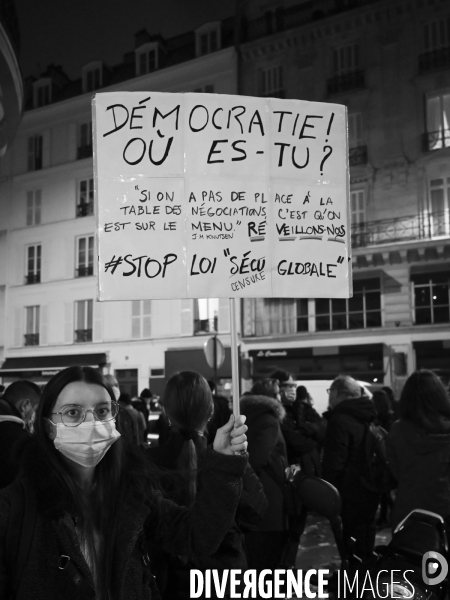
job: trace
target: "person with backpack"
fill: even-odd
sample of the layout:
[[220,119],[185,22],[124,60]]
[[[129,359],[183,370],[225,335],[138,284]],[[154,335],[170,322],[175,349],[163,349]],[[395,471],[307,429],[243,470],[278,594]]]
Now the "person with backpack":
[[202,488],[191,508],[179,506],[164,498],[158,488],[158,474],[139,452],[123,443],[114,421],[119,409],[112,389],[99,371],[89,367],[72,366],[58,373],[47,383],[37,408],[33,434],[22,449],[23,468],[20,480],[0,492],[0,598],[7,600],[61,600],[87,600],[154,600],[160,597],[149,567],[149,544],[153,543],[169,553],[208,555],[216,550],[232,523],[242,489],[242,477],[247,463],[245,426],[241,418],[219,429],[211,449],[205,449],[200,458]]
[[[377,416],[375,405],[367,396],[364,389],[349,375],[339,375],[333,382],[329,390],[329,411],[323,414],[328,421],[324,443],[322,467],[322,477],[337,488],[342,498],[342,521],[345,547],[350,560],[353,553],[364,563],[370,561],[373,552],[376,532],[375,519],[381,492],[370,489],[366,478],[368,471],[366,444],[371,424]],[[357,540],[353,545],[351,538]]]
[[[162,444],[151,448],[146,451],[147,456],[161,469],[167,469],[170,473],[167,483],[167,495],[178,504],[185,506],[192,506],[201,488],[202,483],[199,477],[198,464],[199,457],[207,445],[206,431],[208,423],[214,414],[215,406],[209,383],[199,374],[193,371],[183,371],[173,375],[168,381],[164,390],[163,401],[164,413],[171,424],[170,437]],[[190,600],[189,585],[190,569],[216,569],[221,573],[225,569],[247,569],[247,563],[244,547],[244,532],[256,528],[268,506],[261,483],[248,463],[243,479],[243,490],[236,514],[222,542],[215,553],[210,556],[171,556],[167,554],[163,557],[158,551],[156,574],[158,585],[165,600]],[[229,598],[228,590],[224,597]]]
[[430,370],[422,369],[411,374],[404,385],[399,401],[400,419],[392,424],[386,443],[387,457],[392,472],[398,482],[398,486],[392,511],[391,524],[393,528],[414,509],[422,509],[437,513],[446,519],[450,519],[450,400],[445,388],[438,376]]

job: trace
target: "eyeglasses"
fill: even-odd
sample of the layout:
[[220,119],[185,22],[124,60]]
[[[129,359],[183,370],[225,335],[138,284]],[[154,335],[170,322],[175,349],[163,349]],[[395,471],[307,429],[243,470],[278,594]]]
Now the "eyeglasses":
[[92,412],[96,421],[111,421],[116,417],[119,411],[119,405],[116,401],[110,403],[106,402],[97,405],[92,409],[86,409],[78,405],[65,405],[62,410],[58,412],[50,413],[53,415],[61,414],[61,419],[63,424],[68,427],[76,427],[85,421],[87,412]]

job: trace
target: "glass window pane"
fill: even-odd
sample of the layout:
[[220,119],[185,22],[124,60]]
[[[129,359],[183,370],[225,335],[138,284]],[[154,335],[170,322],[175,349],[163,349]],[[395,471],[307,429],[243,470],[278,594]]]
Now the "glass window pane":
[[330,329],[330,320],[329,316],[323,316],[319,317],[316,317],[316,330],[319,331],[329,331]]
[[418,325],[425,324],[429,324],[432,322],[431,319],[431,309],[427,308],[428,309],[425,309],[420,308],[415,310],[416,318],[416,324]]
[[348,300],[349,308],[349,312],[362,311],[363,309],[363,294],[361,293],[354,293],[353,297]]
[[434,317],[434,323],[448,323],[449,321],[449,310],[448,306],[444,306],[446,307],[435,307],[433,311]]
[[330,302],[332,302],[332,310],[333,314],[336,313],[346,313],[347,308],[347,304],[346,299],[334,299]]
[[375,327],[381,327],[381,312],[368,312],[366,315],[366,327],[370,328]]
[[347,329],[347,319],[346,314],[341,314],[339,315],[333,314],[332,321],[332,329],[335,330],[343,329]]
[[381,297],[380,292],[369,292],[371,293],[366,293],[365,297],[366,305],[366,310],[376,310],[381,308]]
[[77,301],[76,304],[76,330],[85,329],[85,302],[83,301]]
[[33,333],[33,307],[27,307],[26,310],[26,333],[28,334]]
[[88,239],[88,264],[89,266],[93,266],[94,256],[94,238],[95,237],[91,236]]
[[308,318],[302,317],[298,317],[297,320],[297,332],[308,331]]
[[330,312],[330,303],[329,299],[317,299],[316,302],[316,314],[329,314]]
[[151,313],[151,300],[143,300],[143,314],[146,315],[150,315]]
[[432,285],[432,299],[434,305],[448,305],[449,303],[448,286],[440,284],[441,285]]
[[419,287],[415,287],[415,306],[420,307],[431,306],[430,287],[428,286],[421,286]]
[[349,318],[349,328],[352,329],[363,328],[364,326],[364,315],[363,311],[358,313],[350,313]]
[[143,337],[150,337],[151,333],[151,320],[149,316],[145,316],[143,319]]

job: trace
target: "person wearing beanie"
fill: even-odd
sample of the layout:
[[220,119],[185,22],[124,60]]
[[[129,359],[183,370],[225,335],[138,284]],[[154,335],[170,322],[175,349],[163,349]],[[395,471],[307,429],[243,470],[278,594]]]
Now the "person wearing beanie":
[[[363,562],[368,562],[372,556],[376,533],[375,518],[381,495],[370,491],[363,485],[361,477],[365,467],[365,435],[369,424],[374,421],[377,415],[376,409],[366,390],[354,379],[347,375],[339,375],[333,382],[329,390],[329,410],[324,415],[328,422],[324,443],[322,467],[322,477],[337,488],[342,498],[342,509],[341,514],[343,526],[344,540],[348,554],[355,553]],[[354,546],[349,542],[352,537],[356,539]]]

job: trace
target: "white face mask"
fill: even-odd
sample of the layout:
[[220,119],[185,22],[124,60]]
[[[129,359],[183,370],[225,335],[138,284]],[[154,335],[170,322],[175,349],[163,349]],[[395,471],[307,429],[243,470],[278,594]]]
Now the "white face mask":
[[121,435],[116,429],[114,421],[93,421],[82,423],[76,427],[67,427],[62,423],[52,424],[56,426],[56,436],[54,440],[55,448],[61,452],[66,457],[84,467],[92,467],[98,464],[111,446]]

